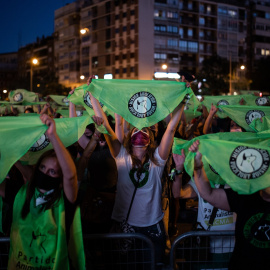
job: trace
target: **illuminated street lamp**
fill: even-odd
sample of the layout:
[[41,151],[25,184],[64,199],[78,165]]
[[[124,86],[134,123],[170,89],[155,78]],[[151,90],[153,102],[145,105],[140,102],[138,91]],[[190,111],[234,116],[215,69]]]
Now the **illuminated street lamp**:
[[167,70],[168,66],[165,64],[163,64],[162,67],[163,70]]
[[33,66],[37,65],[39,64],[38,59],[34,58],[33,58],[30,63],[30,90],[32,93],[33,89]]
[[80,77],[81,80],[84,80],[85,78],[84,74],[83,76],[82,74]]
[[243,66],[242,64],[240,67],[241,70],[244,70],[245,68],[244,64]]
[[80,28],[80,32],[83,36],[84,35],[88,32],[89,32],[89,28],[82,28],[81,30]]

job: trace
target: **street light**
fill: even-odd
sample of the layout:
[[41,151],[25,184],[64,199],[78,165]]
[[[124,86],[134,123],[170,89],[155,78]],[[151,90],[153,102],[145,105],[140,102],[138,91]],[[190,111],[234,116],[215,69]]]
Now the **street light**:
[[89,28],[82,28],[81,30],[80,28],[80,33],[83,35],[87,33],[88,31],[89,33]]
[[34,65],[38,65],[39,61],[38,63],[38,59],[34,58],[33,58],[30,63],[30,90],[32,93],[33,89],[33,67]]

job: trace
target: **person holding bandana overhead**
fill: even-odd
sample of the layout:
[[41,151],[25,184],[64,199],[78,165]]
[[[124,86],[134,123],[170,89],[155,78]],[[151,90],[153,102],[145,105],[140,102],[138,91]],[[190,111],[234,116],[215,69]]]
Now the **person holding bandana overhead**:
[[57,134],[54,120],[46,114],[40,116],[41,121],[48,127],[46,134],[52,144],[54,149],[45,152],[36,163],[32,176],[17,192],[14,192],[14,187],[7,182],[2,193],[7,198],[10,194],[14,194],[13,215],[10,237],[10,251],[9,256],[8,269],[81,269],[85,269],[85,261],[79,209],[77,208],[75,203],[77,198],[78,189],[76,168],[71,156],[61,141]]
[[157,265],[162,266],[165,252],[166,237],[164,229],[162,205],[161,203],[162,191],[162,186],[161,179],[164,167],[172,146],[174,135],[179,121],[184,108],[184,104],[179,104],[172,113],[172,117],[161,140],[160,144],[156,146],[153,133],[150,128],[146,127],[139,130],[136,128],[132,128],[124,139],[123,144],[118,140],[116,135],[110,126],[106,116],[96,98],[89,92],[95,115],[103,119],[103,123],[109,134],[105,134],[105,138],[108,144],[110,151],[116,162],[118,172],[117,191],[112,217],[115,226],[119,226],[123,221],[127,222],[134,232],[142,233],[150,238],[154,244],[155,248],[156,258]]

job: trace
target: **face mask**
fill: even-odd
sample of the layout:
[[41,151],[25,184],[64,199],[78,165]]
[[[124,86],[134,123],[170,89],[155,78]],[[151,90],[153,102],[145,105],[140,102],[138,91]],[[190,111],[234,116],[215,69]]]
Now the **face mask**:
[[47,190],[55,189],[58,188],[60,183],[61,183],[62,179],[60,178],[55,178],[45,174],[38,169],[36,175],[35,174],[36,180],[36,182],[37,188]]
[[136,131],[132,134],[131,138],[131,142],[133,146],[138,147],[143,147],[147,146],[150,142],[150,140],[149,136],[146,132],[139,130],[137,131]]

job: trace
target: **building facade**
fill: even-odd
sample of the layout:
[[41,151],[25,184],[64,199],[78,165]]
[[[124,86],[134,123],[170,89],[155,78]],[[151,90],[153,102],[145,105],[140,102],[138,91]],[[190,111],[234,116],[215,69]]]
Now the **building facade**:
[[[186,70],[194,74],[198,73],[202,65],[203,60],[215,54],[224,57],[241,65],[246,63],[247,10],[244,1],[214,1],[184,0],[117,0],[113,1],[105,0],[82,1],[78,0],[55,11],[55,34],[57,38],[55,42],[55,54],[59,83],[73,88],[85,82],[89,75],[97,75],[100,79],[107,75],[114,78],[131,79],[148,79],[158,78],[157,74],[161,73],[174,76],[179,70]],[[79,32],[84,29],[83,34]]]

